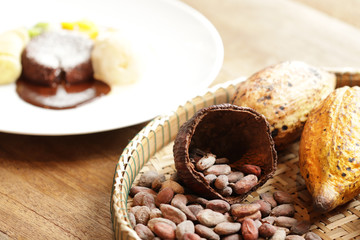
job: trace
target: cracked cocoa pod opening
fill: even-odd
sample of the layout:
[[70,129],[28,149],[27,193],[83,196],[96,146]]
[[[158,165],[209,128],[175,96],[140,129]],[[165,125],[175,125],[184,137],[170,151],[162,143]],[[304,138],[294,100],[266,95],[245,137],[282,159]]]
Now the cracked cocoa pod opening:
[[[250,108],[237,106],[230,104],[220,104],[204,108],[198,111],[192,118],[182,125],[176,137],[173,149],[175,165],[179,176],[187,188],[199,195],[208,198],[215,199],[219,198],[228,201],[230,204],[240,202],[248,195],[264,184],[268,179],[272,177],[275,171],[277,162],[277,154],[275,150],[274,143],[269,130],[269,125],[264,116]],[[196,169],[194,157],[198,152],[204,152],[213,154],[220,158],[227,158],[232,172],[241,170],[243,165],[249,164],[257,166],[261,168],[261,174],[256,184],[247,192],[239,194],[233,194],[229,196],[225,196],[215,189],[205,178],[204,174]]]

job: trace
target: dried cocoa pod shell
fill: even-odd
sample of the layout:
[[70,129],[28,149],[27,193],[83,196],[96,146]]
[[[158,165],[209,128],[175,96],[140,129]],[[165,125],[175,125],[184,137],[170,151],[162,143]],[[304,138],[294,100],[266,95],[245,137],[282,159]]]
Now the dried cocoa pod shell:
[[296,61],[287,61],[266,68],[256,73],[240,84],[232,100],[232,104],[249,107],[264,115],[269,123],[271,132],[275,142],[277,150],[285,149],[285,147],[299,138],[308,115],[316,105],[335,89],[336,79],[335,75],[308,65],[302,62]]
[[351,200],[360,193],[360,132],[360,88],[356,86],[354,87],[345,87],[339,88],[334,91],[317,107],[310,114],[301,137],[299,152],[299,166],[302,177],[304,178],[309,191],[312,195],[314,202],[315,208],[323,212],[327,212]]
[[[270,134],[269,126],[264,116],[249,108],[236,106],[231,104],[220,104],[204,108],[198,111],[192,118],[182,125],[176,137],[173,149],[175,165],[179,176],[186,187],[201,196],[212,199],[219,198],[225,200],[231,204],[240,202],[249,194],[265,183],[268,179],[272,177],[276,169],[277,159],[274,143]],[[196,170],[194,164],[191,162],[190,155],[196,149],[207,149],[215,155],[228,158],[232,166],[236,166],[240,167],[245,164],[252,164],[260,167],[262,174],[258,182],[249,192],[237,195],[233,195],[226,197],[223,196],[210,186],[202,174]]]

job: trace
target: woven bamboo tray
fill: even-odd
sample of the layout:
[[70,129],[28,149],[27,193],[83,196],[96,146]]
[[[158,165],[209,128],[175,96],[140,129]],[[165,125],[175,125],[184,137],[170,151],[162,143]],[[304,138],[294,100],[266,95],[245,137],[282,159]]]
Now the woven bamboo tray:
[[[132,227],[128,218],[127,211],[131,203],[129,196],[129,191],[132,185],[135,184],[141,174],[151,169],[164,174],[169,177],[175,170],[172,152],[173,141],[181,125],[190,118],[200,109],[211,105],[229,102],[234,95],[237,85],[246,78],[240,78],[213,87],[179,107],[176,111],[155,118],[132,139],[124,150],[116,166],[111,197],[111,216],[115,239],[140,239]],[[248,196],[245,201],[251,202],[259,198],[259,194],[269,191],[282,190],[294,194],[296,211],[295,218],[310,220],[312,224],[311,231],[315,232],[323,239],[360,239],[360,195],[350,202],[330,212],[322,215],[312,210],[312,199],[306,188],[305,183],[299,172],[298,161],[298,141],[284,151],[278,153],[278,164],[275,176],[255,192]],[[360,73],[349,69],[326,69],[335,73],[337,77],[337,87],[360,85]]]

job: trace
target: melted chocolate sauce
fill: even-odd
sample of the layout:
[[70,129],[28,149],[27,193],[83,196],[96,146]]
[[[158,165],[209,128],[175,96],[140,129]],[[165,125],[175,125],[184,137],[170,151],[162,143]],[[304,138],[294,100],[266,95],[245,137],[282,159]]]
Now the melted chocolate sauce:
[[96,80],[92,80],[87,82],[74,84],[68,84],[63,81],[59,84],[55,86],[47,86],[39,85],[31,83],[22,77],[20,77],[16,83],[16,90],[18,95],[25,101],[33,105],[44,108],[53,109],[65,109],[74,108],[83,104],[91,101],[101,96],[108,94],[111,90],[110,86],[105,83],[101,81]]

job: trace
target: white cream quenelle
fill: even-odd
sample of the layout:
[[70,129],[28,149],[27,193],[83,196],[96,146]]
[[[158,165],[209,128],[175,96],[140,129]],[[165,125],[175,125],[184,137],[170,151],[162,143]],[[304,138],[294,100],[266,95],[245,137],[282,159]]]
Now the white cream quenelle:
[[14,82],[17,80],[21,73],[22,68],[21,63],[21,55],[24,48],[29,40],[29,36],[28,31],[24,28],[20,28],[12,30],[0,34],[0,84],[6,84]]
[[131,42],[118,32],[114,31],[109,31],[103,36],[99,36],[95,41],[91,56],[92,64],[94,71],[94,78],[103,81],[112,86],[121,85],[125,85],[137,82],[141,75],[142,63]]

